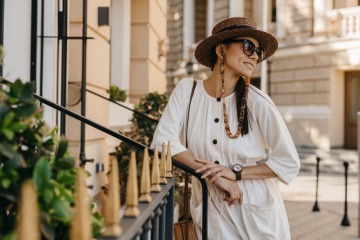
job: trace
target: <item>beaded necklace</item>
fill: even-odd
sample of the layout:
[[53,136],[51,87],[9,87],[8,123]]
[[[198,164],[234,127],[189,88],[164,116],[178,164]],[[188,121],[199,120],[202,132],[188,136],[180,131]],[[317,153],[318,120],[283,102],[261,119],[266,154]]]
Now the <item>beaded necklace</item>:
[[231,132],[229,125],[229,121],[226,108],[225,97],[225,88],[224,84],[225,80],[224,73],[224,66],[223,68],[224,62],[224,57],[221,57],[220,67],[220,71],[222,80],[222,92],[221,97],[223,101],[223,111],[225,127],[226,132],[229,138],[234,139],[238,138],[240,136],[243,125],[243,121],[245,116],[246,104],[247,97],[248,93],[248,81],[245,81],[244,93],[243,93],[241,106],[240,109],[239,123],[238,125],[237,132],[233,135]]

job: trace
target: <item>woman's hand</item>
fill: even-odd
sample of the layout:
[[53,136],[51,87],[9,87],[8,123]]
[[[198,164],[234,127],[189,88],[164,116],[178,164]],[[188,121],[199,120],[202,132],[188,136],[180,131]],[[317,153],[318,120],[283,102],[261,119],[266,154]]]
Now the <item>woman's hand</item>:
[[233,205],[237,200],[241,205],[243,202],[243,192],[235,181],[229,180],[225,178],[221,177],[219,178],[218,178],[214,181],[214,185],[225,192],[226,196],[224,199],[224,200],[229,202],[229,206]]
[[209,182],[213,182],[218,179],[218,178],[223,177],[229,180],[236,181],[236,176],[234,172],[229,168],[212,162],[208,160],[196,159],[195,161],[203,164],[203,166],[202,166],[195,171],[199,173],[205,172],[202,176],[203,179],[207,177],[209,177]]

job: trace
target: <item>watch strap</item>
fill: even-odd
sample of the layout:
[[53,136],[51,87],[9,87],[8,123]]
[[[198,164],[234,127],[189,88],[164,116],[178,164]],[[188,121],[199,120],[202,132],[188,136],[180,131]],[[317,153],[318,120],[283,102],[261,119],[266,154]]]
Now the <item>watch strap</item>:
[[236,181],[238,181],[242,180],[242,173],[243,169],[239,170],[241,171],[234,171],[234,172],[236,176]]

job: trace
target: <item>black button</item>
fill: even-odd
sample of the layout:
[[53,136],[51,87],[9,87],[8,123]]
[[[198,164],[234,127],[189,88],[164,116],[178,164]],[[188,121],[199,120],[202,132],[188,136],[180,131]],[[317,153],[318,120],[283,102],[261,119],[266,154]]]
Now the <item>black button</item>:
[[216,124],[217,123],[219,122],[219,118],[215,118],[214,120]]
[[215,138],[213,141],[213,144],[217,144],[217,140]]
[[219,97],[216,99],[219,103],[221,100],[221,98]]
[[215,161],[216,164],[219,164],[219,161]]

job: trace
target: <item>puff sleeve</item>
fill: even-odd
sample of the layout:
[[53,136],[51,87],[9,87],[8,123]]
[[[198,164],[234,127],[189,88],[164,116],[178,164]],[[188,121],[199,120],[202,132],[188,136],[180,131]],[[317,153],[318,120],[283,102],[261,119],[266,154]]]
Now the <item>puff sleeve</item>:
[[[161,151],[160,147],[164,142],[166,146],[170,140],[171,148],[171,152],[172,156],[187,150],[182,140],[182,134],[184,122],[186,118],[186,114],[188,101],[185,100],[188,94],[190,96],[190,90],[188,85],[192,85],[192,79],[182,79],[176,86],[173,91],[165,108],[161,118],[156,128],[150,148],[158,147],[159,151]],[[189,92],[189,94],[186,93]]]
[[260,91],[256,90],[254,94],[259,94],[250,111],[254,112],[255,119],[262,133],[265,145],[270,149],[268,160],[265,162],[272,171],[278,176],[279,180],[287,184],[289,184],[298,173],[300,168],[300,160],[291,136],[283,119],[271,99],[266,95]]

